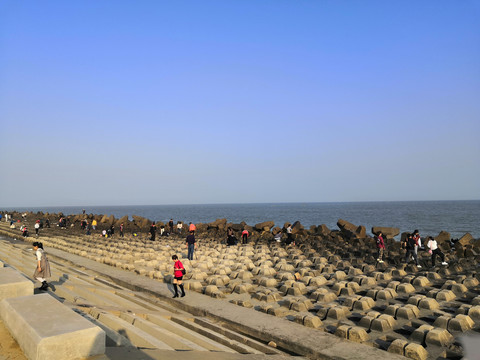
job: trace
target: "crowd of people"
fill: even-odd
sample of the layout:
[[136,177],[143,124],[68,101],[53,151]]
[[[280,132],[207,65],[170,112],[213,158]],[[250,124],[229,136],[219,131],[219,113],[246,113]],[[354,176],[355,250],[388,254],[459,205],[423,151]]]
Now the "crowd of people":
[[[440,257],[443,266],[447,266],[448,264],[445,260],[445,254],[440,249],[436,240],[432,236],[428,236],[427,240],[426,247],[422,246],[422,240],[418,230],[414,230],[413,233],[407,233],[401,243],[401,247],[405,250],[405,255],[404,262],[408,263],[412,258],[418,268],[423,268],[419,262],[418,257],[418,251],[427,251],[431,256],[432,266],[436,266],[436,256]],[[376,242],[378,252],[377,259],[377,263],[384,263],[384,256],[386,247],[382,232],[373,235]]]

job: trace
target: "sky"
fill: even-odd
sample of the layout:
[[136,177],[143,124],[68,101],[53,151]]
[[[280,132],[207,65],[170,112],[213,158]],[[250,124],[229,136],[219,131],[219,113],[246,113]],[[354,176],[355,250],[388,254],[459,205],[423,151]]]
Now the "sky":
[[239,203],[428,200],[480,200],[480,1],[328,1],[243,0],[233,1],[20,1],[8,0],[0,2],[0,207]]

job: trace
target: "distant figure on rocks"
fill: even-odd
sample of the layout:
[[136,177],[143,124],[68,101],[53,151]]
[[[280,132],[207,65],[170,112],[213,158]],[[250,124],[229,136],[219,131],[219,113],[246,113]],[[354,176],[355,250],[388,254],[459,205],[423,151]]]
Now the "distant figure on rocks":
[[29,235],[28,231],[27,226],[24,226],[22,230],[22,233],[23,237],[28,237]]
[[446,266],[449,263],[445,262],[445,256],[443,252],[438,248],[438,246],[437,242],[433,237],[429,236],[428,238],[427,247],[428,248],[431,255],[432,262],[432,266],[435,266],[436,258],[437,254],[439,256],[442,262],[442,265]]
[[419,247],[421,250],[421,238],[418,230],[414,230],[413,235],[413,239],[414,239],[416,244],[415,247],[415,252],[418,256],[418,251]]
[[382,232],[378,232],[378,233],[375,237],[377,247],[378,251],[377,261],[380,263],[384,263],[383,259],[385,248],[384,239],[383,241],[383,236]]
[[243,244],[247,244],[248,242],[249,233],[247,229],[244,229],[242,232],[242,242]]
[[279,243],[281,242],[282,234],[282,233],[280,230],[278,233],[274,235],[274,240]]
[[235,238],[233,228],[229,227],[228,226],[227,233],[227,246],[229,246],[236,245],[237,239]]
[[295,243],[292,234],[292,225],[290,224],[288,224],[286,230],[287,235],[286,244],[287,246],[291,244],[295,245]]
[[186,246],[188,250],[187,257],[188,260],[193,260],[193,257],[196,246],[196,241],[194,233],[194,231],[190,231],[190,234],[187,236],[186,241]]
[[180,220],[177,224],[177,230],[178,234],[181,234],[182,233],[183,225],[183,224]]
[[189,224],[189,232],[193,232],[191,231],[195,232],[196,230],[196,228],[195,223],[194,225],[191,221]]
[[96,230],[97,222],[95,219],[92,221],[92,226],[93,230]]
[[50,222],[48,218],[45,220],[45,226],[46,228],[50,228]]
[[40,226],[40,222],[41,221],[37,220],[34,226],[35,230],[35,236],[38,237],[39,233]]
[[412,234],[408,234],[405,244],[406,251],[405,262],[408,263],[410,259],[410,256],[412,256],[417,266],[417,267],[421,268],[421,265],[419,264],[417,255],[415,251],[415,247],[416,243],[414,239]]
[[150,240],[153,241],[155,241],[156,233],[156,226],[155,222],[153,222],[150,228],[150,232],[151,236]]
[[124,237],[124,224],[122,223],[121,222],[119,230],[120,232],[120,237],[124,238],[122,237]]
[[169,223],[168,223],[170,231],[170,234],[173,234],[174,232],[174,224],[173,219],[170,219]]
[[33,242],[33,249],[34,249],[37,261],[37,266],[34,273],[33,277],[42,283],[40,290],[46,290],[49,286],[46,280],[46,278],[52,277],[51,276],[50,266],[46,255],[43,248],[43,244],[40,242]]
[[166,236],[165,229],[164,225],[161,225],[160,230],[160,236]]
[[185,295],[184,287],[182,283],[183,277],[184,273],[185,275],[185,270],[183,264],[178,260],[178,256],[173,254],[172,259],[175,263],[174,264],[174,276],[173,285],[175,293],[173,297],[173,298],[177,298],[178,296],[178,289],[177,285],[179,286],[182,292],[181,297],[184,297]]
[[113,224],[111,225],[109,231],[110,229],[110,236],[113,237],[115,229],[114,230],[114,225]]
[[91,235],[91,226],[88,222],[87,220],[86,229],[86,235]]

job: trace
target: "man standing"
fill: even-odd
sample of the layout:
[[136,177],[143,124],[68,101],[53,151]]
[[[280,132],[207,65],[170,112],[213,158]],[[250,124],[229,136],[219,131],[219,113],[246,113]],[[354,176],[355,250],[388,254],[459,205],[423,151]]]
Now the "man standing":
[[150,228],[150,232],[151,236],[150,240],[153,241],[155,241],[156,231],[156,226],[155,222],[153,222]]
[[168,223],[170,231],[171,236],[172,235],[174,230],[174,224],[173,219],[170,219],[169,223]]
[[194,234],[194,231],[190,231],[190,234],[187,236],[186,241],[186,246],[188,250],[187,258],[190,260],[193,260],[193,256],[196,246],[196,242]]

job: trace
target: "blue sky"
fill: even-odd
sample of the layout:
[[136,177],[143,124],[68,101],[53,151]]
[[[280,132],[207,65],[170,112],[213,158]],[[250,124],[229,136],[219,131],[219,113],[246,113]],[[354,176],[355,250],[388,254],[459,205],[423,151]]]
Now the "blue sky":
[[266,1],[47,1],[3,1],[0,8],[0,206],[114,205],[159,204],[480,199],[480,1]]

